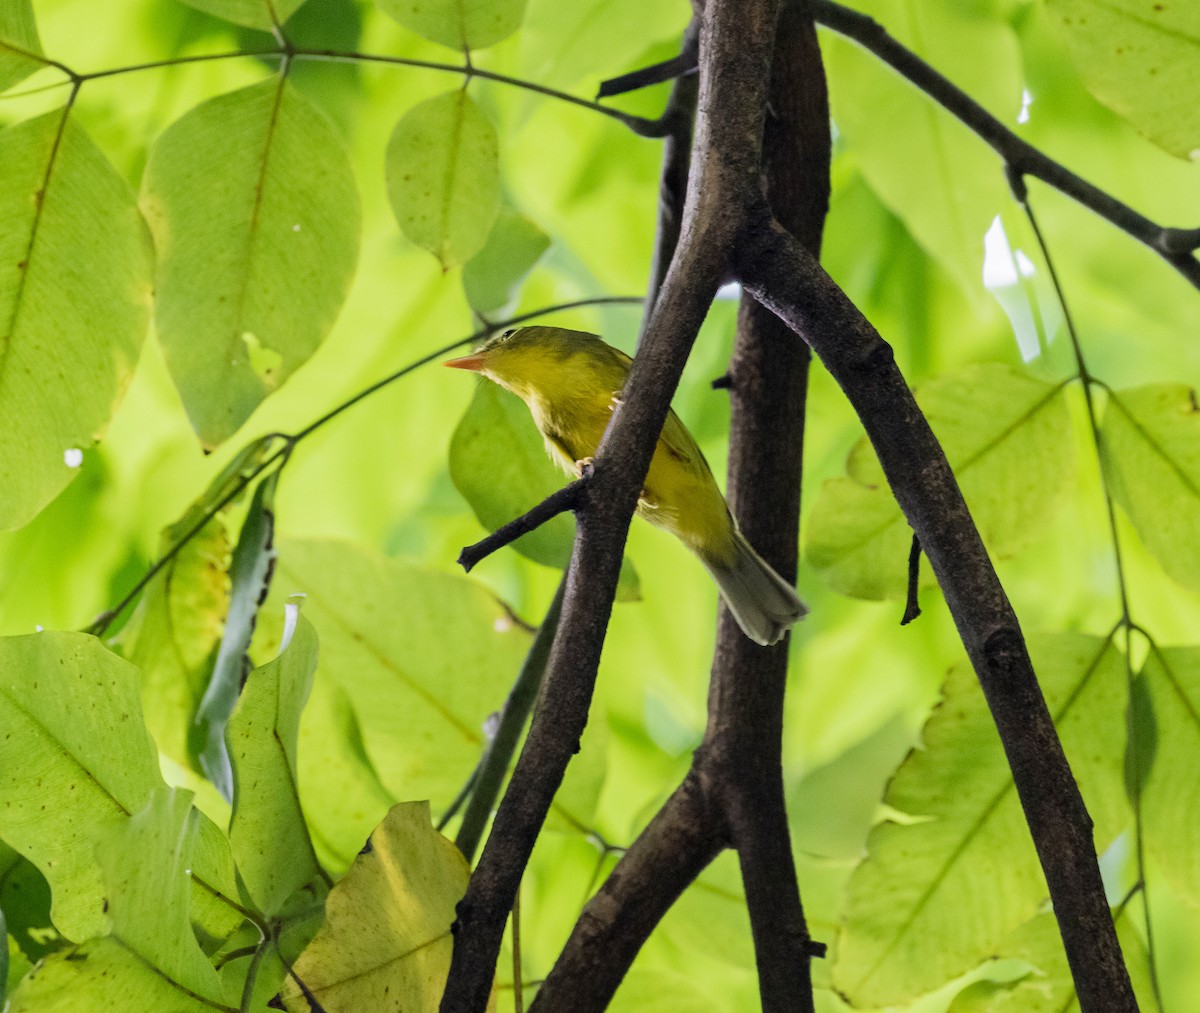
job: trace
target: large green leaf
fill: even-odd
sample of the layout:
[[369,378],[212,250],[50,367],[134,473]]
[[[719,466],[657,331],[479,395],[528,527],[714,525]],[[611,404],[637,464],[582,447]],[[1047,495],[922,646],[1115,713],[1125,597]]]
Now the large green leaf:
[[[1073,440],[1062,386],[1049,384],[1005,366],[985,363],[936,380],[917,391],[917,400],[943,446],[988,549],[1000,555],[1014,554],[1054,515],[1074,477]],[[837,591],[866,599],[901,598],[905,593],[911,533],[865,438],[852,452],[848,465],[849,477],[827,481],[812,511],[807,534],[807,559]]]
[[379,0],[382,9],[404,26],[424,37],[455,49],[479,49],[495,44],[510,35],[520,26],[527,0]]
[[[54,926],[75,942],[106,932],[105,892],[93,845],[95,835],[124,826],[131,814],[140,810],[162,783],[155,749],[141,718],[137,670],[88,636],[60,631],[0,639],[0,772],[0,836],[39,867],[52,888]],[[237,896],[227,846],[221,851],[221,834],[203,817],[199,834],[208,843],[195,855],[193,889],[204,898],[196,907],[206,930],[218,937],[242,921],[229,899]]]
[[112,921],[111,934],[49,957],[25,979],[13,1000],[13,1010],[28,1013],[48,1011],[105,1010],[143,1013],[232,1010],[217,974],[197,942],[189,916],[194,850],[207,822],[191,805],[191,793],[161,786],[153,791],[144,808],[119,825],[99,834],[96,850],[104,873],[106,901]]
[[357,258],[360,212],[352,169],[339,137],[325,115],[280,77],[206,101],[168,128],[151,149],[141,198],[159,250],[156,322],[169,367],[193,425],[206,448],[221,443],[314,352],[330,330],[348,290]]
[[0,530],[26,523],[72,479],[79,463],[79,450],[97,442],[132,376],[149,317],[151,266],[150,240],[129,186],[64,110],[11,126],[0,134],[0,302]]
[[146,804],[154,788],[161,783],[154,746],[141,722],[136,669],[103,648],[95,638],[73,633],[45,632],[0,641],[0,771],[0,836],[36,864],[52,886],[54,923],[64,935],[78,942],[107,931],[103,888],[92,845],[93,836],[107,827],[118,827]]
[[1153,711],[1156,736],[1156,757],[1147,777],[1142,796],[1142,814],[1145,845],[1177,893],[1196,906],[1200,906],[1200,822],[1195,817],[1200,808],[1200,781],[1184,772],[1195,771],[1200,763],[1200,647],[1153,648],[1141,672]]
[[302,803],[310,836],[325,867],[337,873],[348,867],[373,829],[396,800],[381,784],[369,757],[361,728],[348,693],[328,678],[316,680],[310,703],[301,719],[298,764]]
[[143,809],[99,838],[97,852],[103,871],[113,938],[143,959],[149,967],[176,984],[182,992],[218,999],[222,998],[217,974],[196,940],[189,913],[193,841],[201,834],[202,815],[192,807],[192,792],[158,786]]
[[309,887],[308,904],[323,892],[323,873],[316,858],[300,806],[297,772],[297,742],[301,713],[308,698],[317,662],[317,637],[309,622],[299,615],[297,604],[287,606],[294,632],[279,657],[251,673],[228,725],[227,735],[233,766],[235,793],[229,836],[238,871],[259,911],[272,916],[280,914],[296,893]]
[[[973,984],[958,994],[950,1005],[948,1013],[1075,1013],[1079,1009],[1071,974],[1053,913],[1047,912],[1039,915],[1016,930],[996,951],[994,959],[1021,961],[1028,969],[1024,974],[1003,982],[983,980]],[[1152,992],[1147,955],[1139,934],[1132,924],[1127,906],[1116,924],[1119,941],[1136,995],[1149,1001]]]
[[[450,929],[455,919],[455,906],[465,892],[470,869],[457,848],[432,828],[428,802],[409,802],[396,805],[372,835],[368,846],[326,899],[326,922],[296,965],[297,975],[326,1010],[433,1010],[444,989],[452,945]],[[293,981],[285,994],[289,1010],[309,1010]]]
[[[825,48],[832,110],[842,144],[850,151],[872,189],[905,224],[916,240],[970,293],[981,293],[984,235],[995,216],[1011,200],[998,157],[970,130],[867,52],[842,39],[830,38]],[[1022,96],[1022,62],[1014,33],[1004,21],[983,15],[957,0],[865,0],[853,6],[878,20],[887,30],[1004,121],[1014,121]]]
[[[263,631],[258,657],[278,643],[282,604],[291,593],[305,593],[305,615],[321,633],[321,649],[316,682],[328,680],[344,690],[353,705],[369,757],[386,789],[396,797],[413,796],[432,799],[436,808],[447,805],[477,761],[484,741],[483,724],[490,714],[501,707],[531,640],[489,592],[467,577],[437,572],[406,562],[379,557],[346,542],[282,542],[271,594],[260,618]],[[308,810],[307,785],[301,781],[301,798]]]
[[[455,430],[450,445],[449,468],[453,482],[466,499],[482,525],[492,532],[532,508],[564,484],[564,474],[551,460],[524,404],[514,395],[489,382],[482,382]],[[564,512],[513,542],[511,547],[536,562],[563,570],[570,560],[575,530],[574,517]],[[623,563],[617,598],[635,601],[640,595],[637,574],[627,560]]]
[[182,0],[189,6],[242,26],[263,31],[270,31],[283,24],[306,0]]
[[43,61],[37,59],[42,53],[32,6],[30,0],[6,0],[0,6],[0,93],[27,77],[43,66]]
[[1102,428],[1102,444],[1106,473],[1114,496],[1126,511],[1144,543],[1170,576],[1192,590],[1200,590],[1200,500],[1200,410],[1195,391],[1183,385],[1166,384],[1140,387],[1111,393]]
[[1132,123],[1141,133],[1173,154],[1194,159],[1200,155],[1200,109],[1192,98],[1200,89],[1200,7],[1194,3],[1160,2],[1156,0],[1048,0],[1047,8],[1059,27],[1086,86],[1099,100]]
[[[922,731],[922,746],[909,755],[890,784],[884,803],[914,820],[907,825],[889,821],[876,826],[868,840],[868,854],[850,879],[842,930],[832,971],[835,987],[857,1005],[868,1007],[900,1003],[930,990],[977,964],[1016,927],[1035,916],[1047,893],[1005,758],[972,669],[963,664],[952,669],[941,701]],[[1119,833],[1127,819],[1120,749],[1097,749],[1096,743],[1119,743],[1124,736],[1125,661],[1109,642],[1082,635],[1062,634],[1030,638],[1030,650],[1065,749],[1095,824],[1095,840],[1101,850]]]
[[397,123],[388,144],[385,167],[389,197],[401,229],[410,240],[435,255],[446,269],[468,260],[483,247],[499,209],[500,191],[497,136],[493,124],[462,88],[418,104]]

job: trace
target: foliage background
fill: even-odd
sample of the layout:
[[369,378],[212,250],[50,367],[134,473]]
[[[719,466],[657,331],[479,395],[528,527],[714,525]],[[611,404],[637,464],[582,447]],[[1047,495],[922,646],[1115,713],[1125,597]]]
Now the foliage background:
[[[347,302],[317,352],[213,455],[203,454],[152,336],[103,442],[85,450],[75,481],[29,524],[0,536],[0,635],[82,627],[125,592],[158,552],[160,532],[179,517],[239,448],[261,433],[297,431],[353,392],[475,327],[459,268],[446,269],[398,232],[382,169],[393,124],[414,104],[459,86],[457,76],[405,67],[297,59],[288,80],[330,116],[352,159],[362,208],[362,245]],[[1054,383],[1076,372],[1041,256],[990,152],[957,123],[847,42],[823,34],[835,121],[834,189],[823,263],[888,340],[914,386],[977,363],[1007,363]],[[325,657],[337,656],[335,620],[322,612],[323,584],[342,588],[353,625],[383,637],[423,594],[437,602],[438,573],[457,576],[457,552],[484,532],[450,475],[450,439],[474,392],[465,377],[429,367],[381,391],[300,445],[279,484],[275,505],[282,556],[254,656],[270,658],[282,620],[281,596],[302,590]],[[615,859],[602,845],[628,843],[683,773],[702,732],[716,593],[696,560],[662,534],[635,524],[627,552],[640,580],[640,600],[618,604],[608,636],[590,735],[560,815],[539,845],[522,890],[522,961],[528,981],[544,976],[586,896]],[[857,600],[837,593],[802,559],[799,589],[814,611],[793,641],[785,762],[801,888],[814,937],[835,940],[847,883],[895,768],[913,745],[961,648],[935,588],[922,592],[923,617],[901,629],[901,603]],[[1034,144],[1154,219],[1183,226],[1200,219],[1196,166],[1156,147],[1087,91],[1045,5],[1014,0],[884,0],[860,5]],[[498,126],[503,202],[535,222],[553,241],[521,289],[512,313],[578,298],[644,291],[652,247],[660,147],[589,111],[479,79],[469,91]],[[1200,299],[1153,254],[1076,205],[1035,185],[1032,194],[1094,374],[1117,388],[1160,382],[1200,384]],[[1066,391],[1076,472],[1057,507],[998,568],[1027,631],[1108,633],[1119,613],[1113,552],[1081,392]],[[720,860],[667,916],[617,997],[617,1009],[755,1009],[757,1002],[752,950],[735,862]],[[601,79],[674,54],[691,11],[686,3],[529,1],[521,31],[475,57],[486,68],[590,97]],[[167,0],[126,0],[102,17],[84,0],[46,0],[35,5],[44,51],[79,71],[274,45],[272,39]],[[269,77],[276,63],[246,56],[89,80],[77,99],[75,116],[136,192],[153,139],[201,101]],[[365,729],[369,743],[391,729],[405,744],[353,827],[359,841],[385,812],[388,799],[430,798],[436,819],[473,763],[471,742],[454,744],[403,712]],[[443,61],[454,56],[353,0],[309,0],[287,25],[296,43]],[[1198,900],[1166,882],[1151,854],[1145,868],[1165,1008],[1191,1009],[1200,999]],[[726,369],[736,305],[725,301],[710,314],[674,405],[721,474],[728,414],[724,394],[708,384]],[[1192,643],[1200,623],[1200,594],[1171,580],[1119,513],[1128,594],[1136,617],[1162,645]],[[826,480],[840,477],[862,431],[834,383],[814,366],[806,441],[804,518],[812,519]],[[433,609],[412,623],[404,654],[429,666],[428,686],[449,698],[475,631],[508,621]],[[559,574],[508,550],[486,560],[470,577],[531,624],[544,614]],[[499,706],[524,648],[477,651],[479,721]],[[554,322],[592,329],[632,352],[639,321],[636,307],[562,313]],[[47,70],[0,101],[0,124],[17,123],[62,104]],[[301,730],[301,783],[332,806],[346,773],[303,760],[322,686]],[[1115,902],[1137,875],[1128,831],[1103,856]],[[391,558],[421,568],[385,597],[350,565],[382,573]],[[222,801],[195,776],[168,761],[166,768],[221,823]],[[655,116],[666,86],[620,100],[624,108]],[[317,847],[337,874],[356,850],[344,839]],[[995,238],[997,221],[1028,267],[1020,282]],[[964,985],[959,980],[916,1008],[945,1010]],[[1193,735],[1174,762],[1194,772],[1200,744]],[[818,963],[821,1009],[842,1008]],[[12,979],[28,965],[14,952]],[[1019,974],[1010,963],[984,973]]]

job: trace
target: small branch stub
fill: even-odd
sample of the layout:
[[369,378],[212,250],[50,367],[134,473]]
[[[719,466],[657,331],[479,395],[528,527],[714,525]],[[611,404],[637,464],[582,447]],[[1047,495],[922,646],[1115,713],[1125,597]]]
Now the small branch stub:
[[483,559],[545,523],[560,513],[577,510],[583,505],[585,490],[591,475],[591,468],[583,469],[583,476],[554,493],[527,512],[504,525],[480,541],[462,549],[457,562],[468,572]]

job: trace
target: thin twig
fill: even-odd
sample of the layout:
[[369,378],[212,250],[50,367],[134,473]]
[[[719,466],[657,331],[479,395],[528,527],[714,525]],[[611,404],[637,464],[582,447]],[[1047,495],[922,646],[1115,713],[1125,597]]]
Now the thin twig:
[[902,626],[909,624],[920,616],[919,591],[921,548],[919,539],[914,532],[911,544],[908,565],[906,607],[900,622]]
[[1059,190],[1161,255],[1169,263],[1192,284],[1200,289],[1200,263],[1193,254],[1200,243],[1200,229],[1167,228],[1149,219],[1065,167],[1017,135],[960,88],[895,39],[874,19],[830,0],[807,0],[815,20],[860,44],[943,107],[991,146],[1017,175],[1031,175]]
[[585,476],[556,491],[525,513],[509,522],[479,541],[462,549],[457,561],[467,572],[489,555],[510,544],[563,512],[578,510],[583,505],[585,493],[589,478]]

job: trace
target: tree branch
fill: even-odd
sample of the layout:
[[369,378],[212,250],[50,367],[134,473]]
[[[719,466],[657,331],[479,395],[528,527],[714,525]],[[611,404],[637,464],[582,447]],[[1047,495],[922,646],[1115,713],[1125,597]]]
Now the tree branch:
[[562,513],[581,509],[584,505],[589,477],[585,476],[556,491],[524,514],[507,523],[476,543],[462,548],[457,561],[467,572],[489,555],[508,545]]
[[711,113],[700,116],[694,143],[696,152],[679,245],[618,406],[596,455],[587,508],[580,511],[562,618],[552,649],[546,685],[536,708],[530,732],[480,860],[458,911],[451,967],[441,1006],[443,1013],[470,1013],[485,1009],[505,923],[525,867],[552,800],[585,726],[630,519],[688,353],[723,275],[729,248],[743,218],[741,203],[757,190],[761,153],[762,120],[779,0],[755,0],[742,4],[712,4],[701,32],[700,108]]
[[1161,226],[1080,177],[1014,133],[967,94],[890,35],[887,30],[870,17],[829,0],[808,0],[812,14],[818,22],[857,42],[950,112],[993,148],[1018,175],[1032,175],[1070,197],[1158,253],[1194,286],[1200,288],[1200,263],[1194,255],[1200,243],[1200,229],[1183,230]]
[[607,1007],[646,938],[684,890],[728,843],[719,809],[715,809],[694,767],[625,854],[581,914],[569,939],[530,1008],[530,1013],[571,1009],[572,1013],[599,1013]]
[[[782,769],[783,712],[788,662],[788,640],[764,650],[743,637],[727,608],[722,607],[710,689],[704,764],[716,784],[739,858],[754,943],[763,1013],[787,1013],[814,1009],[810,967],[813,946],[803,911],[791,848]],[[751,294],[744,291],[739,314],[737,342],[731,368],[731,423],[728,500],[748,540],[782,576],[794,580],[796,571],[809,352],[785,324]],[[781,13],[765,135],[764,168],[767,199],[779,219],[816,257],[819,253],[829,197],[831,146],[827,93],[815,26],[797,5],[787,5]]]
[[[646,938],[683,891],[723,846],[738,847],[755,945],[764,1011],[812,1010],[809,960],[824,949],[810,940],[801,907],[789,840],[781,767],[782,713],[788,651],[785,643],[766,650],[751,643],[723,609],[713,673],[709,726],[688,776],[631,847],[582,914],[541,991],[535,1008],[597,1010],[606,1006]],[[785,577],[795,575],[808,350],[777,317],[746,294],[739,315],[738,339],[728,385],[734,393],[730,456],[730,502],[750,540]],[[772,73],[769,116],[764,136],[767,191],[778,211],[817,250],[828,199],[830,142],[823,72],[813,25],[791,8],[781,14]]]
[[1087,1012],[1137,1010],[1107,904],[1092,841],[1091,822],[1064,755],[1030,661],[1017,619],[1001,586],[941,448],[895,364],[891,348],[806,251],[764,211],[749,219],[735,264],[745,287],[804,337],[849,398],[864,425],[894,493],[940,583],[964,645],[974,665],[1000,735],[1045,875],[1082,1009]]
[[[653,309],[678,242],[688,182],[699,82],[698,75],[689,74],[676,79],[664,111],[664,120],[670,124],[664,140],[657,212],[656,235],[644,316],[644,327],[649,325]],[[694,17],[685,32],[681,47],[681,59],[690,52],[694,59],[698,48],[699,22]]]

